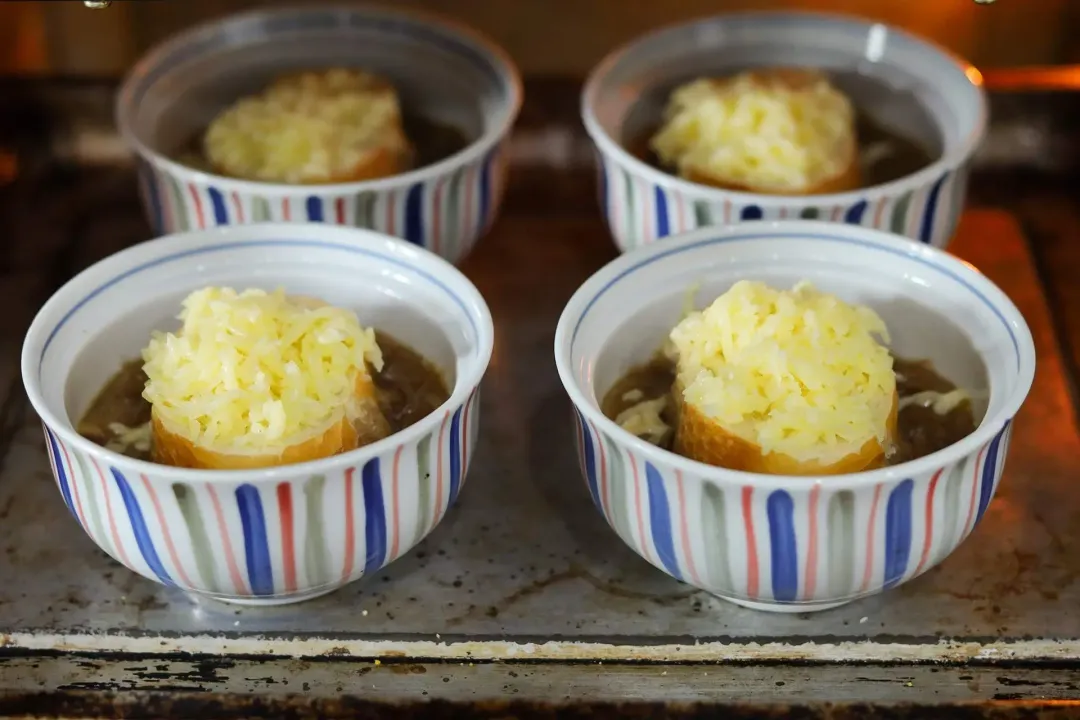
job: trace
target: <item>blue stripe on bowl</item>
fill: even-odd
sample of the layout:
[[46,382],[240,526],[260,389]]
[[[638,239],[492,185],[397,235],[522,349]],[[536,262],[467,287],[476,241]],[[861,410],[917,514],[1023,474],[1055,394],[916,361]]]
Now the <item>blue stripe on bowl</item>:
[[907,570],[912,546],[912,496],[915,482],[909,478],[899,483],[890,493],[886,510],[884,563],[885,561],[883,589],[888,589],[899,583],[903,578]]
[[151,166],[145,162],[139,162],[139,174],[143,184],[149,205],[151,226],[155,233],[164,233],[164,218],[160,191]]
[[600,511],[604,512],[603,502],[600,496],[598,481],[596,471],[596,460],[592,434],[583,415],[575,406],[574,411],[578,427],[585,470],[585,479],[594,504]]
[[933,238],[934,223],[941,190],[944,183],[949,176],[949,173],[945,173],[934,183],[930,190],[924,211],[919,237],[922,242],[929,244]]
[[60,320],[46,338],[39,360],[43,360],[48,349],[62,327],[87,303],[116,284],[139,273],[185,258],[244,248],[297,247],[308,247],[337,250],[352,254],[373,258],[415,273],[440,289],[463,311],[473,331],[479,336],[480,332],[465,302],[440,280],[433,275],[392,256],[363,248],[323,241],[293,240],[262,240],[247,242],[231,242],[207,247],[185,250],[152,260],[122,273],[98,286],[75,304]]
[[423,214],[423,207],[424,183],[416,183],[409,188],[406,198],[405,207],[405,219],[404,238],[414,244],[423,246],[425,237],[425,228]]
[[654,190],[656,213],[656,238],[659,239],[670,235],[670,225],[667,199],[663,188],[659,186],[655,186]]
[[599,299],[618,283],[639,270],[667,258],[704,247],[758,239],[810,239],[860,247],[890,255],[905,258],[940,272],[959,283],[981,301],[1000,320],[1012,342],[1018,368],[1020,364],[1019,343],[1008,322],[999,310],[978,290],[959,275],[945,267],[912,255],[901,249],[883,246],[865,240],[810,233],[786,234],[780,231],[771,231],[708,238],[685,245],[666,249],[638,262],[621,272],[599,289],[586,305],[576,323],[571,338],[571,352],[583,322]]
[[208,191],[212,206],[215,224],[220,226],[229,224],[229,217],[223,194],[216,188],[209,186]]
[[846,212],[844,217],[844,221],[849,224],[860,225],[868,205],[865,200],[860,200],[850,207]]
[[491,191],[491,178],[492,166],[498,150],[497,145],[487,156],[484,160],[481,169],[479,192],[480,207],[479,218],[479,227],[486,227],[491,219],[489,216],[492,204]]
[[78,516],[75,509],[69,485],[69,477],[63,465],[61,454],[56,437],[49,428],[43,425],[46,437],[48,441],[50,451],[56,471],[58,484],[65,504],[69,511],[76,519],[81,521]]
[[450,490],[448,495],[452,504],[458,495],[463,474],[461,451],[462,447],[461,432],[461,420],[465,404],[454,413],[451,421],[449,454],[450,466]]
[[382,486],[379,458],[375,457],[365,463],[361,471],[364,512],[365,554],[364,575],[379,569],[385,564],[387,545],[387,523]]
[[254,595],[274,595],[274,585],[272,563],[265,515],[258,489],[251,484],[244,484],[236,489],[235,495],[241,522],[244,540],[245,556],[251,589]]
[[755,205],[748,205],[743,207],[740,214],[740,219],[745,221],[758,220],[762,219],[764,216],[763,208]]
[[110,468],[129,517],[132,530],[136,543],[145,562],[161,583],[170,586],[176,586],[174,582],[161,561],[154,546],[149,529],[134,493],[124,475],[115,468]]
[[654,464],[645,462],[645,471],[649,508],[649,522],[653,544],[661,563],[668,574],[681,581],[683,578],[674,546],[673,529],[671,521],[670,506],[664,486],[664,480]]
[[[450,210],[444,213],[432,203],[432,188],[441,186],[425,181],[408,185],[378,196],[389,199],[390,203],[402,202],[404,222],[392,219],[388,227],[375,218],[372,209],[377,195],[369,191],[350,196],[330,197],[313,195],[283,198],[290,208],[302,203],[304,210],[294,221],[324,222],[388,233],[428,250],[453,263],[459,262],[474,246],[494,219],[497,207],[494,195],[497,180],[496,155],[491,153],[481,162],[470,163],[442,178],[450,189]],[[208,209],[206,220],[201,211],[196,218],[190,215],[187,208],[179,208],[174,217],[154,219],[154,215],[163,211],[152,204],[161,202],[160,191],[153,185],[155,194],[143,203],[151,222],[169,223],[168,232],[184,231],[189,223],[199,229],[267,220],[270,206],[284,202],[257,194],[233,195],[233,203],[229,203],[229,194],[214,185],[201,185],[202,190],[190,189],[209,198],[209,203],[199,205]],[[461,221],[461,215],[469,216],[471,208],[460,206],[459,182],[467,182],[475,189],[479,211],[478,221],[466,228]],[[349,221],[345,219],[344,208],[346,202],[357,206],[356,215]],[[433,216],[441,216],[442,220],[438,235],[434,234]],[[252,206],[247,214],[243,207],[244,198],[250,199]],[[343,203],[340,210],[335,209],[335,203]],[[477,167],[475,174],[465,171]]]
[[777,602],[793,602],[798,595],[798,561],[796,532],[794,526],[794,503],[790,494],[783,490],[776,490],[769,495],[766,502],[771,552],[771,576],[773,597]]
[[989,444],[987,449],[981,474],[981,482],[979,490],[979,503],[975,522],[976,524],[981,520],[987,509],[992,497],[994,488],[994,480],[997,469],[999,453],[1001,449],[1001,444],[1012,421],[1007,421],[1000,432],[996,434]]

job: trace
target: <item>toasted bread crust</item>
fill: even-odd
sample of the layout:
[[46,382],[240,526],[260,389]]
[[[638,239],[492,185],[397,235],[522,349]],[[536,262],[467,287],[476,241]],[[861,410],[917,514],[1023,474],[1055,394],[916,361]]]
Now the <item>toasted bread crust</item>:
[[825,179],[813,186],[797,192],[760,188],[726,182],[693,169],[684,175],[684,179],[700,184],[733,191],[760,194],[790,196],[805,196],[848,192],[862,187],[862,175],[855,148],[851,149],[851,160],[841,173]]
[[[833,462],[824,464],[814,460],[800,460],[781,453],[764,453],[760,446],[737,436],[727,430],[714,420],[707,417],[695,406],[682,400],[682,392],[677,386],[675,392],[678,419],[675,433],[674,450],[685,457],[718,467],[734,470],[763,474],[813,476],[844,474],[880,468],[886,463],[885,449],[877,438],[872,438],[857,450]],[[896,437],[898,410],[898,396],[894,394],[892,408],[887,420],[887,435],[890,440]]]
[[[395,112],[396,116],[379,126],[378,141],[347,170],[321,174],[290,182],[301,185],[345,183],[379,179],[407,172],[413,165],[415,150],[406,135],[401,115]],[[314,77],[327,77],[330,73],[339,72],[341,68],[330,68],[325,70],[296,72],[281,76],[262,92],[269,93],[299,85],[306,79]],[[363,90],[373,94],[396,96],[396,88],[386,79],[377,75],[359,71],[353,74],[365,83]],[[208,162],[213,172],[227,176],[250,180],[269,179],[252,177],[208,158]],[[331,86],[325,89],[321,97],[315,101],[323,103],[333,100],[340,92],[355,92],[357,87],[335,88]]]
[[349,421],[344,417],[320,435],[304,442],[284,447],[279,452],[271,454],[233,454],[220,452],[197,446],[188,439],[170,431],[164,426],[156,415],[152,415],[152,458],[154,462],[179,467],[206,469],[248,469],[272,467],[328,457],[357,448],[357,434]]
[[[379,147],[366,154],[353,168],[348,174],[331,176],[325,182],[330,183],[345,183],[379,179],[407,172],[411,168],[413,153],[412,149],[400,128],[395,128],[387,133],[400,135],[401,139],[400,144],[403,149],[399,153],[388,147]],[[314,180],[304,184],[315,184]]]
[[[348,173],[307,180],[295,183],[301,185],[312,185],[346,183],[380,179],[408,172],[413,166],[413,150],[404,137],[403,129],[395,129],[395,133],[401,134],[404,150],[397,152],[388,147],[378,147],[367,153],[353,167]],[[230,174],[228,170],[211,163],[211,170],[220,175],[242,179],[251,179]]]
[[151,417],[152,443],[152,460],[157,463],[179,467],[206,469],[248,469],[273,467],[324,458],[352,450],[390,435],[390,427],[378,406],[374,387],[368,376],[358,377],[356,395],[358,410],[354,417],[343,416],[319,434],[302,442],[286,445],[267,453],[229,453],[199,446],[187,438],[167,428],[153,410]]

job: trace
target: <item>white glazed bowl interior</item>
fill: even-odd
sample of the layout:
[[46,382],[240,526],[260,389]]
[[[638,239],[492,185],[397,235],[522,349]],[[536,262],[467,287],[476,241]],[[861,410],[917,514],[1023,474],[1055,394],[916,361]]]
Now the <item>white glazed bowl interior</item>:
[[[123,84],[117,102],[117,120],[122,134],[140,154],[177,173],[204,175],[173,160],[225,107],[244,95],[256,92],[283,73],[301,69],[343,66],[366,68],[390,79],[398,90],[406,113],[459,128],[474,145],[431,167],[438,168],[460,164],[459,156],[480,154],[504,137],[516,116],[521,99],[520,79],[504,52],[473,32],[440,19],[372,7],[316,6],[253,11],[196,27],[161,44],[135,66]],[[406,184],[432,168],[422,168],[389,179],[333,185],[333,189],[375,188],[390,182]],[[265,183],[220,178],[225,187],[289,188]]]
[[[589,278],[569,301],[556,328],[555,355],[560,378],[578,412],[578,450],[593,499],[623,541],[663,571],[747,607],[779,611],[823,610],[907,581],[945,558],[976,525],[1000,480],[1012,420],[1032,386],[1035,362],[1033,341],[1025,321],[1013,303],[976,269],[938,250],[907,239],[867,229],[821,222],[785,221],[702,229],[626,253]],[[805,279],[845,300],[872,306],[888,324],[894,354],[911,359],[929,359],[937,371],[974,394],[977,430],[962,440],[929,456],[878,470],[819,478],[758,475],[701,464],[652,445],[622,429],[600,411],[603,396],[629,369],[652,358],[682,314],[688,290],[695,287],[694,306],[701,307],[742,279],[758,280],[783,288]],[[924,507],[936,507],[932,522],[924,523]]]
[[23,349],[23,376],[33,405],[48,426],[74,445],[108,457],[111,463],[150,467],[156,475],[195,475],[204,481],[219,477],[231,480],[269,480],[276,476],[301,474],[326,464],[363,461],[363,456],[376,455],[383,445],[399,443],[409,434],[418,434],[423,421],[374,445],[335,458],[259,471],[193,471],[139,462],[105,450],[74,434],[75,423],[123,361],[138,358],[152,330],[175,329],[181,300],[191,291],[206,286],[256,287],[313,296],[357,312],[362,324],[387,332],[419,352],[443,372],[452,394],[447,406],[460,404],[477,385],[489,361],[493,339],[489,310],[474,286],[449,264],[404,242],[362,230],[307,224],[254,224],[167,237],[132,247],[90,267],[58,291],[40,311],[29,330]]

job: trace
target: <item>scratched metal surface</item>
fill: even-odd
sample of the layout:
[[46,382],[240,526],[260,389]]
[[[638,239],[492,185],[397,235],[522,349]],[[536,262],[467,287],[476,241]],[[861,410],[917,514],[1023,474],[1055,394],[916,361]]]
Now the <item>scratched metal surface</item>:
[[300,693],[318,701],[347,694],[387,702],[417,701],[435,697],[448,702],[481,702],[504,698],[534,702],[588,698],[594,702],[628,702],[662,699],[666,702],[744,703],[749,699],[761,704],[788,703],[810,704],[890,701],[908,703],[968,703],[981,700],[1009,701],[1061,701],[1080,694],[1080,669],[1043,669],[1016,667],[903,666],[765,665],[531,664],[446,662],[442,663],[339,661],[299,659],[257,659],[158,657],[103,657],[67,655],[56,657],[0,657],[0,717],[4,717],[6,695],[37,692],[44,687],[63,692],[176,693],[212,693],[229,696],[258,696],[264,699],[284,698]]
[[[1033,391],[1019,420],[1002,488],[975,535],[937,569],[890,593],[814,616],[776,616],[740,609],[680,584],[649,566],[620,542],[591,507],[575,461],[566,403],[550,357],[555,321],[564,302],[583,279],[615,254],[595,210],[591,174],[580,172],[590,154],[580,135],[564,130],[577,111],[576,88],[533,83],[527,94],[505,214],[464,268],[490,301],[498,338],[483,397],[482,442],[458,505],[424,545],[383,572],[329,596],[294,607],[253,610],[202,602],[139,578],[100,553],[68,515],[50,477],[37,421],[27,409],[15,363],[22,332],[47,290],[100,257],[148,237],[129,170],[111,165],[59,172],[47,165],[23,164],[21,181],[0,190],[0,309],[0,644],[7,652],[69,650],[97,652],[392,657],[432,659],[717,660],[1080,660],[1080,557],[1068,551],[1080,538],[1080,506],[1073,499],[1080,444],[1062,358],[1028,247],[1014,219],[1000,210],[968,212],[954,249],[1003,286],[1025,313],[1034,335],[1040,362]],[[108,128],[109,89],[76,86],[59,91],[52,102],[69,110],[4,110],[20,92],[0,92],[0,141],[3,149],[6,129],[69,127],[59,153],[112,163],[118,158]],[[1029,155],[1032,133],[998,132],[986,162]],[[1010,106],[1032,108],[1032,103],[997,102],[998,129],[1032,127],[1030,120],[1009,125]],[[48,142],[45,130],[16,137],[31,149]],[[1055,100],[1048,116],[1066,117]]]
[[[1080,602],[1080,557],[1067,549],[1080,540],[1079,510],[1072,491],[1078,435],[1042,293],[1037,284],[1027,248],[1014,221],[999,211],[973,211],[965,218],[955,251],[984,270],[1016,300],[1032,327],[1040,356],[1038,376],[1017,428],[1002,490],[975,535],[939,568],[891,593],[813,616],[761,614],[738,608],[686,587],[647,565],[620,542],[591,507],[575,462],[566,402],[550,358],[554,324],[561,305],[580,281],[613,254],[595,216],[541,216],[522,211],[505,216],[466,268],[491,303],[499,342],[485,384],[481,445],[459,503],[426,543],[385,571],[322,599],[290,607],[250,610],[201,601],[141,579],[101,553],[67,515],[49,472],[36,419],[27,411],[8,449],[0,476],[0,644],[35,649],[358,655],[401,654],[414,657],[579,658],[685,660],[724,657],[895,660],[983,657],[1080,658],[1080,615],[1064,611]],[[139,233],[137,219],[126,225],[110,216],[105,231],[89,232],[89,242],[123,242],[123,232]]]

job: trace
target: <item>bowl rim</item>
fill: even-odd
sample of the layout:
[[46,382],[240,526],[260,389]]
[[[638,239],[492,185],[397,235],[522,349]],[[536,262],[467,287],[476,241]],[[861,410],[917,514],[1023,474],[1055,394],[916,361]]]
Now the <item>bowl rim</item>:
[[[32,406],[43,424],[69,444],[116,467],[126,467],[161,481],[181,481],[211,483],[271,483],[304,475],[325,474],[336,468],[361,465],[391,449],[419,441],[474,396],[488,367],[494,347],[494,326],[489,307],[476,286],[453,265],[432,252],[408,242],[370,230],[342,226],[307,223],[262,222],[235,226],[224,226],[170,234],[128,247],[89,266],[59,287],[36,314],[24,338],[20,361],[24,387]],[[275,239],[293,239],[346,248],[359,246],[380,253],[383,259],[429,275],[436,283],[452,282],[465,303],[464,311],[477,328],[476,346],[471,356],[475,364],[469,373],[457,376],[448,398],[436,409],[408,427],[374,443],[330,457],[267,468],[233,470],[181,468],[133,458],[105,448],[79,435],[70,417],[55,414],[41,391],[40,366],[53,326],[76,310],[89,293],[79,287],[90,279],[101,278],[93,284],[99,289],[121,279],[130,271],[159,262],[163,257],[199,248],[253,243]],[[68,366],[64,379],[65,385],[73,368]]]
[[[731,201],[748,204],[805,208],[826,205],[851,205],[868,198],[891,197],[913,188],[930,185],[945,173],[957,169],[972,156],[986,135],[989,118],[989,105],[981,72],[970,62],[930,40],[913,34],[887,23],[874,22],[844,13],[778,10],[774,11],[743,11],[712,15],[664,26],[636,38],[607,54],[589,73],[580,96],[582,120],[587,133],[600,150],[630,171],[658,185],[714,202]],[[778,18],[820,22],[826,21],[867,29],[877,26],[951,62],[964,73],[978,93],[977,115],[974,127],[952,152],[942,153],[936,160],[915,172],[890,181],[843,192],[807,195],[781,195],[728,190],[692,182],[654,167],[634,156],[604,130],[594,112],[595,99],[601,82],[623,58],[659,36],[677,31],[729,20],[745,22],[774,20]]]
[[[589,277],[569,299],[558,321],[553,347],[559,377],[574,406],[602,433],[662,467],[671,467],[707,482],[790,490],[808,488],[815,483],[825,483],[840,489],[855,489],[886,482],[893,483],[951,465],[974,453],[1011,422],[1029,394],[1034,378],[1036,359],[1033,337],[1023,315],[1010,298],[975,267],[944,251],[903,236],[873,229],[822,221],[778,220],[702,228],[640,247],[618,256]],[[813,243],[831,239],[854,239],[923,261],[976,288],[1014,332],[1019,360],[1015,387],[994,416],[985,416],[974,431],[955,443],[921,458],[874,470],[823,476],[769,475],[728,469],[699,462],[655,446],[621,428],[591,401],[576,380],[571,351],[575,326],[606,287],[646,260],[669,254],[718,236],[746,240],[786,237]]]
[[[244,11],[200,23],[166,38],[141,56],[123,78],[114,102],[114,116],[120,136],[137,155],[174,175],[235,192],[276,196],[303,194],[349,195],[372,191],[388,191],[428,181],[475,162],[508,136],[520,113],[523,101],[523,85],[520,72],[508,53],[486,35],[462,23],[435,13],[377,5],[349,5],[336,1],[307,6],[299,5]],[[487,54],[506,85],[507,99],[502,122],[486,131],[459,151],[434,163],[382,178],[341,183],[293,184],[235,178],[190,167],[173,159],[144,143],[133,128],[134,104],[131,96],[138,81],[166,56],[201,36],[214,33],[231,24],[241,24],[262,17],[284,16],[313,11],[337,11],[372,17],[389,17],[435,28]]]

